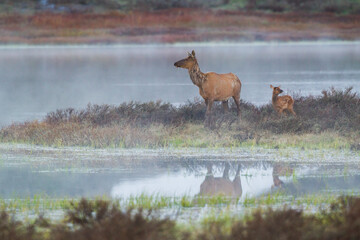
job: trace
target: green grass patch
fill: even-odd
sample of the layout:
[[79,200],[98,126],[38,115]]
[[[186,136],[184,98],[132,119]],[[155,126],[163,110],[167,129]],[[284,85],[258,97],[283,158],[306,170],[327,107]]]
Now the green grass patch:
[[283,239],[357,239],[360,234],[359,222],[360,216],[360,199],[353,197],[339,197],[327,209],[321,210],[316,213],[304,213],[302,209],[292,209],[287,207],[277,208],[257,209],[241,217],[232,215],[229,209],[219,212],[215,210],[198,224],[191,223],[179,224],[174,220],[164,217],[159,217],[152,211],[137,209],[122,210],[119,204],[104,200],[90,200],[82,199],[75,203],[71,202],[69,207],[61,221],[52,221],[41,216],[30,222],[25,222],[14,219],[7,211],[0,211],[0,236],[4,239],[35,239],[39,240],[46,239],[155,239],[221,239],[279,239],[279,236]]

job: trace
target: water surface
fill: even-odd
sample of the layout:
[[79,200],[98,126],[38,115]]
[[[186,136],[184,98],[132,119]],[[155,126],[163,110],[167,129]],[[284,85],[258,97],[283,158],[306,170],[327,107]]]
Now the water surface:
[[[143,194],[150,195],[158,194],[164,196],[203,196],[222,195],[241,198],[259,196],[277,189],[286,190],[289,195],[296,196],[319,193],[326,191],[334,191],[338,194],[358,189],[360,182],[360,169],[358,153],[349,151],[313,150],[307,152],[296,150],[276,150],[256,148],[252,149],[241,148],[237,149],[224,149],[197,151],[192,149],[126,150],[101,150],[82,148],[64,148],[34,147],[23,145],[0,144],[0,197],[5,198],[19,197],[26,198],[41,194],[54,198],[107,196],[113,198],[126,198]],[[301,162],[301,158],[307,159]]]

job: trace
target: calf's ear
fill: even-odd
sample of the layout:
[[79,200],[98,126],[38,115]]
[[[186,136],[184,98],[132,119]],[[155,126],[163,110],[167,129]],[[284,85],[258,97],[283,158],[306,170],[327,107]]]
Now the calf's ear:
[[196,51],[192,50],[192,56],[195,57],[195,52]]
[[272,90],[274,88],[271,84],[270,87]]

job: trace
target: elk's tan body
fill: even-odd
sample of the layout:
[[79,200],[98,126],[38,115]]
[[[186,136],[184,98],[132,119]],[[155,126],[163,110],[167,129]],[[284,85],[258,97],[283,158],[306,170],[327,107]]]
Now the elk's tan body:
[[279,87],[273,87],[271,84],[270,86],[273,90],[272,100],[272,104],[275,110],[281,115],[284,110],[288,110],[289,111],[295,116],[296,116],[296,114],[293,109],[294,101],[292,97],[288,95],[282,96],[278,96],[279,94],[283,92],[284,91],[280,89],[280,85]]
[[234,178],[232,181],[229,178],[229,164],[226,164],[222,177],[214,177],[212,171],[212,165],[209,165],[207,171],[207,175],[200,187],[200,191],[199,195],[204,196],[211,196],[222,195],[236,197],[240,197],[242,194],[242,189],[240,177],[240,165],[239,165]]
[[192,53],[189,53],[187,58],[183,59],[173,64],[177,67],[188,69],[189,74],[193,84],[199,88],[199,92],[202,97],[205,101],[207,108],[206,115],[210,117],[212,105],[214,101],[222,101],[223,106],[225,111],[229,110],[228,109],[228,99],[232,97],[236,103],[238,116],[240,117],[240,99],[241,83],[239,79],[236,75],[232,73],[220,74],[214,72],[210,72],[206,73],[201,72],[195,56],[195,52],[193,50]]
[[218,74],[213,72],[209,72],[205,74],[206,81],[199,87],[200,94],[205,100],[222,101],[227,101],[230,97],[236,96],[240,94],[241,83],[237,76],[232,73],[222,74]]

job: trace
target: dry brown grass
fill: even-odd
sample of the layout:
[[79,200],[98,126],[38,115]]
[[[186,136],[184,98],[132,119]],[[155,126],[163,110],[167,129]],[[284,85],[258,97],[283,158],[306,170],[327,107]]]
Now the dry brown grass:
[[246,102],[241,102],[242,119],[239,123],[235,113],[235,106],[231,105],[231,113],[223,114],[220,104],[215,104],[211,129],[204,128],[203,124],[206,108],[204,102],[190,102],[178,108],[170,104],[158,102],[140,103],[131,102],[122,104],[118,106],[102,105],[90,105],[86,108],[81,110],[69,109],[58,110],[47,115],[43,121],[37,121],[13,124],[0,130],[0,140],[4,142],[19,142],[35,144],[62,146],[122,147],[166,147],[170,146],[181,147],[235,147],[244,144],[260,144],[268,146],[280,146],[305,147],[310,146],[328,148],[349,148],[358,149],[358,141],[360,125],[360,97],[350,89],[343,91],[332,89],[324,91],[322,96],[295,97],[294,109],[298,116],[278,116],[270,104],[258,107]]

